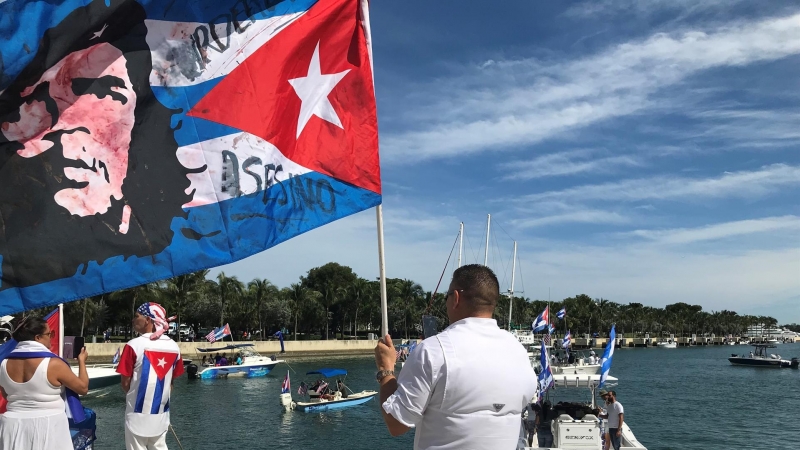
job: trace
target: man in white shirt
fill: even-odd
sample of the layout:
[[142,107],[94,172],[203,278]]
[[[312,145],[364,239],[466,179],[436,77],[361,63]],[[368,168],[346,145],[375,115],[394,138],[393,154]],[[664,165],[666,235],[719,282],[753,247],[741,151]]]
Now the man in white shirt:
[[515,450],[520,435],[521,413],[537,392],[537,378],[524,348],[511,334],[499,328],[492,316],[499,297],[499,284],[495,275],[488,267],[475,264],[461,267],[455,271],[446,296],[446,305],[450,326],[440,334],[423,340],[410,355],[398,378],[394,377],[396,354],[389,334],[379,341],[375,351],[383,416],[392,437],[402,435],[411,428],[416,428],[414,450]]
[[620,446],[622,426],[624,422],[624,408],[616,399],[616,391],[608,391],[608,393],[605,397],[607,404],[607,414],[600,414],[600,418],[607,419],[607,426],[606,424],[607,433],[610,443],[614,450],[619,450]]
[[173,380],[184,372],[183,364],[178,345],[164,333],[168,328],[168,320],[164,308],[156,303],[145,303],[138,308],[133,321],[133,329],[142,335],[129,341],[124,348],[116,371],[121,374],[121,387],[126,394],[125,441],[126,450],[167,450],[166,436],[170,422],[169,404]]

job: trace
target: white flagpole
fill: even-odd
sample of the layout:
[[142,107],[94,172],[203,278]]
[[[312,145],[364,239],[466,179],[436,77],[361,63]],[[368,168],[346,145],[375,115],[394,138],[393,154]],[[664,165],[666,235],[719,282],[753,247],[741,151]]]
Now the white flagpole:
[[58,356],[64,358],[64,310],[63,303],[59,303],[58,307],[59,319],[59,343]]
[[[379,267],[380,290],[381,302],[381,330],[382,334],[381,338],[388,334],[388,311],[384,249],[384,236],[382,210],[382,205],[379,204],[376,208],[377,227],[378,239]],[[374,68],[371,32],[369,16],[369,0],[361,0],[360,4],[362,15],[362,25],[364,28],[365,37],[370,59],[370,65],[373,78],[373,89],[374,87]]]
[[385,265],[384,244],[384,232],[382,210],[382,205],[377,205],[376,210],[378,241],[379,270],[381,307],[381,339],[388,334],[388,307],[387,298],[386,275]]

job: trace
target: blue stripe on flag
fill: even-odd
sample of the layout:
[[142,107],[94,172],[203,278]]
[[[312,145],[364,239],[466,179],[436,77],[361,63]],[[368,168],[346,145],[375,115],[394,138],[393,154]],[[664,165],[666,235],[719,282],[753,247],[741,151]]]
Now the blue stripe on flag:
[[[61,298],[66,302],[108,292],[237,261],[323,225],[380,204],[381,196],[375,193],[315,172],[309,172],[274,185],[266,191],[268,202],[264,203],[265,191],[188,209],[188,218],[178,217],[173,219],[171,229],[174,235],[172,242],[166,249],[157,255],[141,257],[111,257],[100,265],[92,260],[85,269],[85,275],[80,268],[77,274],[71,277],[27,287],[0,291],[0,315],[12,314],[22,311],[54,305],[50,298]],[[331,201],[327,186],[335,193],[335,201]],[[315,200],[317,193],[324,198]],[[201,239],[193,238],[201,234]]]
[[142,362],[141,376],[139,384],[137,391],[137,396],[134,411],[136,413],[142,413],[148,382],[149,374],[151,370],[150,367],[150,362],[147,357],[143,357]]
[[188,111],[219,83],[225,77],[221,77],[195,85],[167,88],[159,86],[152,86],[154,94],[158,100],[168,108],[181,111],[180,113],[173,115],[171,125],[175,131],[174,136],[179,146],[189,145],[215,138],[241,132],[241,130],[200,118],[187,116]]
[[157,377],[153,400],[150,411],[151,414],[158,414],[160,411],[163,394],[164,387],[165,383],[165,379],[161,379]]
[[[92,0],[8,0],[0,3],[0,30],[4,31],[4,38],[0,40],[0,91],[6,88],[21,72],[34,57],[46,30],[55,26],[59,23],[76,8],[89,4]],[[250,23],[247,14],[247,9],[255,21],[305,11],[315,4],[316,0],[232,0],[137,0],[144,6],[148,20],[157,20],[179,22],[197,22],[203,24],[219,24],[228,23],[233,30],[235,18],[242,28]]]

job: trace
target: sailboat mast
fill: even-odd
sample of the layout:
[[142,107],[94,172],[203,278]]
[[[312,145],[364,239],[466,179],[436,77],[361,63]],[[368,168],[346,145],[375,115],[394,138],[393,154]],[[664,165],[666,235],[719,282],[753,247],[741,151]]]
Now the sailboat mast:
[[490,236],[491,214],[487,214],[487,225],[486,240],[486,244],[484,262],[484,266],[488,266],[488,256],[489,252]]
[[512,321],[513,300],[514,296],[515,270],[516,266],[517,244],[518,242],[514,241],[513,251],[512,268],[511,284],[510,288],[509,305],[509,315],[508,330],[511,331]]
[[459,240],[459,245],[458,262],[457,267],[460,268],[462,264],[463,241],[464,226],[463,222],[460,223]]

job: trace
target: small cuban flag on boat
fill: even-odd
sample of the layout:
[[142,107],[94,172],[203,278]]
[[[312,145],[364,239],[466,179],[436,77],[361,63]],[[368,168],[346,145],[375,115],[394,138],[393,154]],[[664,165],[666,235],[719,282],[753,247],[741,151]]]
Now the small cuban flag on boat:
[[567,331],[566,335],[565,336],[562,341],[562,346],[564,349],[568,349],[570,347],[571,341],[571,331]]
[[290,385],[290,378],[288,370],[287,373],[283,381],[282,385],[282,389],[281,394],[290,393],[291,386]]
[[548,330],[549,320],[549,306],[532,322],[532,329],[534,332],[542,330]]
[[601,375],[600,380],[598,388],[602,388],[609,374],[612,362],[613,355],[614,351],[616,334],[614,325],[613,324],[609,336],[609,341],[605,349],[603,356],[601,360]]
[[563,308],[557,312],[557,318],[561,320],[562,320],[565,318],[566,314],[566,310],[567,309]]
[[112,364],[114,365],[118,364],[120,357],[120,349],[119,346],[112,360]]

